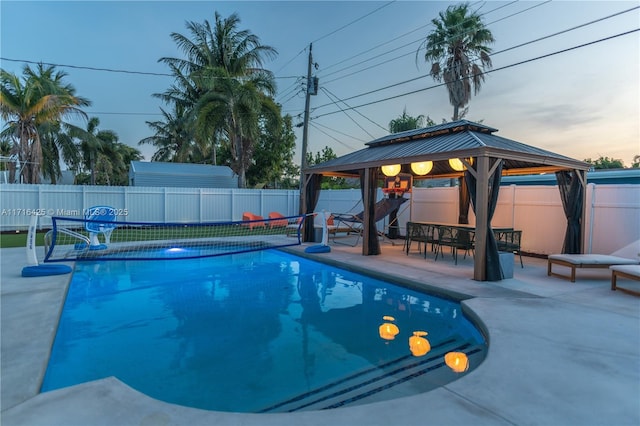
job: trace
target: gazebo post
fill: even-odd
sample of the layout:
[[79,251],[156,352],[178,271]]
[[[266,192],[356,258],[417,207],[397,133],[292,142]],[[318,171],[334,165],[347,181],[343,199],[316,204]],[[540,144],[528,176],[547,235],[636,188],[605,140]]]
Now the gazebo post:
[[486,249],[487,227],[488,209],[489,181],[489,157],[483,156],[478,156],[476,187],[476,203],[475,207],[476,221],[475,249],[474,264],[474,280],[481,281],[486,280]]
[[[363,198],[363,218],[362,255],[369,255],[370,231],[370,225],[369,227],[370,219],[370,207],[369,207],[372,202],[370,199],[370,186],[371,168],[365,168],[364,171],[363,190],[362,194]],[[375,200],[372,201],[375,203]]]

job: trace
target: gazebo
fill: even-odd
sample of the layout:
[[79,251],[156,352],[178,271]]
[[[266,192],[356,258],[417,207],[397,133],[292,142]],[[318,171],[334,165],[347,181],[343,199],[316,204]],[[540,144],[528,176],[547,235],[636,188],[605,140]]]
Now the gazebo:
[[[414,180],[440,178],[457,178],[460,182],[460,214],[457,223],[466,223],[469,204],[473,207],[476,216],[474,270],[474,279],[481,281],[495,281],[501,279],[497,245],[491,229],[491,219],[496,208],[501,176],[555,173],[558,183],[567,220],[567,228],[563,249],[563,253],[581,253],[583,248],[586,177],[590,164],[496,135],[497,129],[465,119],[429,127],[392,134],[366,143],[367,147],[340,157],[305,169],[303,186],[300,197],[301,213],[310,213],[314,211],[318,199],[321,176],[360,177],[364,210],[362,255],[377,255],[381,253],[374,216],[377,190],[384,166],[394,165],[393,169],[412,174]],[[304,241],[311,241],[313,233],[313,216],[305,222]]]

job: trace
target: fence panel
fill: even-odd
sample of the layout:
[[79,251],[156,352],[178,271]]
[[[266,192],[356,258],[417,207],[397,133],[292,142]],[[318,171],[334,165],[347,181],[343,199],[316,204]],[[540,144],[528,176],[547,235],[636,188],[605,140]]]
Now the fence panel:
[[412,198],[411,215],[413,221],[441,222],[448,223],[457,223],[458,217],[458,187],[438,187],[436,188],[414,188],[411,198]]
[[125,188],[125,201],[123,206],[114,206],[112,207],[126,209],[127,215],[118,219],[129,222],[164,222],[166,217],[165,208],[166,201],[165,196],[165,188],[126,187]]
[[636,242],[636,249],[629,252],[629,256],[640,256],[637,243],[640,239],[640,190],[637,185],[600,185],[588,184],[590,196],[587,200],[587,217],[591,219],[587,223],[587,248],[591,245],[592,252],[608,254],[617,251]]
[[233,199],[234,193],[232,189],[217,189],[203,188],[201,191],[201,196],[200,213],[202,222],[211,222],[228,221],[233,218]]
[[[0,184],[0,231],[23,230],[28,228],[31,213],[42,212],[48,215],[81,217],[86,209],[94,205],[110,205],[122,213],[119,220],[131,222],[207,222],[240,220],[244,211],[249,211],[266,217],[273,210],[288,216],[298,214],[299,195],[297,190],[272,190],[193,188],[119,187],[50,185]],[[540,254],[560,253],[566,229],[566,220],[557,186],[511,186],[501,188],[493,223],[502,226],[512,226],[523,231],[522,251]],[[638,254],[634,247],[640,244],[640,193],[638,185],[601,185],[589,184],[587,188],[585,251],[589,253],[612,253],[628,246],[632,257]],[[410,201],[401,207],[398,216],[400,232],[404,236],[407,221],[457,222],[458,216],[458,187],[414,188]],[[316,211],[357,214],[363,210],[360,189],[321,191]],[[40,219],[40,228],[48,228],[52,223],[46,215]],[[470,208],[469,223],[475,223],[475,216]],[[389,220],[378,223],[379,230],[387,224]],[[379,191],[378,200],[384,195]]]
[[514,223],[513,227],[522,231],[522,251],[543,254],[561,253],[567,223],[560,197],[558,186],[517,186],[515,194],[513,208]]

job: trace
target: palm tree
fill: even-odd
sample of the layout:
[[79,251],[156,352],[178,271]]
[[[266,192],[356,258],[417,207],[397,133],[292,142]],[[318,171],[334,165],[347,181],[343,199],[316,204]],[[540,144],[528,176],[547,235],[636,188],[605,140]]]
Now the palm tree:
[[[97,117],[91,117],[88,122],[86,130],[78,128],[70,129],[70,134],[75,138],[80,140],[79,145],[79,150],[82,155],[82,161],[84,168],[90,170],[90,184],[95,186],[97,182],[96,177],[97,171],[96,164],[100,165],[102,171],[105,172],[105,167],[110,168],[106,163],[110,163],[109,159],[113,159],[113,149],[112,145],[118,142],[118,137],[116,133],[110,130],[98,130],[99,120]],[[101,183],[106,183],[104,178]],[[106,179],[107,185],[110,181]]]
[[245,81],[232,78],[208,78],[212,76],[229,76],[223,68],[217,67],[208,70],[203,78],[196,80],[207,89],[196,106],[198,113],[197,125],[196,129],[200,134],[204,134],[210,129],[222,129],[230,148],[231,158],[230,166],[239,177],[239,187],[246,187],[246,171],[251,164],[254,147],[260,138],[262,127],[266,127],[271,134],[281,131],[281,118],[279,106],[268,96],[263,92],[275,89],[271,84],[271,80],[260,75],[255,75]]
[[431,118],[427,116],[425,121],[425,115],[420,115],[416,117],[411,116],[407,114],[405,107],[401,116],[389,122],[389,129],[390,133],[394,133],[421,128],[425,126],[431,126],[436,124]]
[[469,10],[469,4],[450,5],[445,12],[439,12],[439,18],[431,20],[435,30],[428,34],[424,43],[426,47],[424,58],[426,62],[431,62],[431,68],[430,75],[438,82],[445,81],[448,92],[450,104],[454,107],[453,122],[461,118],[459,111],[470,102],[472,87],[475,95],[479,93],[484,77],[483,71],[492,65],[490,55],[491,49],[486,45],[495,41],[492,34],[484,25],[481,16]]
[[115,159],[117,158],[117,162],[112,161],[113,175],[111,181],[111,185],[127,186],[129,182],[129,170],[131,161],[139,161],[143,159],[142,153],[137,149],[122,143],[118,142],[114,144]]
[[[42,176],[46,178],[50,178],[52,184],[56,184],[58,178],[62,175],[60,165],[61,161],[68,165],[73,165],[79,163],[80,155],[78,148],[70,134],[64,130],[60,122],[47,122],[38,127],[41,142],[43,162],[42,163]],[[75,127],[65,123],[65,128],[70,128]]]
[[139,141],[139,145],[146,144],[151,144],[156,148],[156,152],[152,156],[151,161],[182,162],[198,162],[204,160],[204,155],[196,141],[194,131],[195,127],[194,122],[194,115],[182,103],[174,103],[174,107],[173,112],[168,112],[161,108],[161,112],[163,116],[163,120],[151,122],[147,121],[147,125],[154,131],[154,135],[143,139]]
[[[72,114],[78,114],[85,118],[85,113],[81,111],[79,107],[91,105],[89,101],[75,95],[75,88],[62,82],[67,73],[56,71],[54,66],[45,66],[40,63],[34,71],[27,64],[23,71],[23,80],[14,74],[0,69],[0,78],[2,85],[0,96],[0,116],[8,123],[3,131],[11,134],[14,142],[12,153],[17,155],[22,167],[20,172],[28,183],[38,183],[43,168],[48,172],[55,169],[55,166],[48,165],[43,167],[44,159],[39,128],[48,124],[58,123],[65,117]],[[10,167],[10,179],[14,182],[16,169],[13,163]],[[47,161],[56,161],[56,155],[49,155]]]
[[162,96],[166,100],[181,103],[194,114],[197,125],[195,135],[197,142],[208,141],[211,145],[212,158],[215,163],[215,146],[221,135],[225,137],[232,154],[231,168],[239,175],[240,186],[244,188],[246,170],[251,160],[252,147],[256,142],[261,124],[280,128],[279,118],[276,123],[268,122],[277,108],[274,102],[267,99],[275,94],[275,81],[272,73],[262,68],[264,60],[276,56],[275,49],[261,44],[258,37],[247,30],[238,30],[240,19],[235,13],[223,20],[217,11],[213,27],[206,19],[203,24],[191,22],[186,24],[192,38],[176,33],[171,35],[178,46],[186,55],[186,59],[172,58],[161,58],[160,61],[168,64],[176,76],[176,84]]

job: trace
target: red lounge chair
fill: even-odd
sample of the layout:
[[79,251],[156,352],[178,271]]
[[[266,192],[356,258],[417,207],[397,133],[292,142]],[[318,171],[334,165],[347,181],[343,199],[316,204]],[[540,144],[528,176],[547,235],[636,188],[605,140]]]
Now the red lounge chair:
[[254,229],[256,227],[266,227],[266,224],[263,217],[249,212],[244,212],[242,216],[242,220],[245,221],[250,221],[247,223],[242,225],[247,226],[248,226],[250,230]]
[[268,216],[270,220],[271,219],[275,219],[269,221],[269,224],[271,228],[278,227],[286,227],[288,224],[288,220],[281,214],[277,212],[270,212]]

